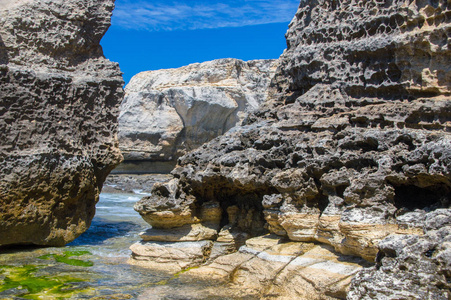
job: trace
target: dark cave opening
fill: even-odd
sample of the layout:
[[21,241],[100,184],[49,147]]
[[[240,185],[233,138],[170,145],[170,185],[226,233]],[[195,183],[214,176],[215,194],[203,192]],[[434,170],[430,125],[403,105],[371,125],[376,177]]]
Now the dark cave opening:
[[230,195],[225,195],[220,202],[223,213],[220,226],[231,225],[240,231],[246,232],[252,236],[259,236],[267,233],[267,229],[265,227],[266,222],[264,216],[262,202],[263,196],[267,194],[266,192],[258,191],[252,191],[241,194]]
[[[318,190],[318,195],[311,201],[307,201],[307,206],[313,208],[318,208],[321,213],[325,211],[325,210],[329,204],[329,199],[327,195],[323,193],[323,189],[322,189],[320,180],[316,178],[314,178],[314,180]],[[343,192],[346,187],[346,185],[343,190]]]
[[192,192],[198,200],[196,205],[200,207],[204,202],[215,201],[219,202],[222,210],[222,218],[219,224],[221,228],[229,224],[235,230],[248,233],[252,236],[265,235],[268,231],[265,226],[266,222],[263,212],[264,209],[262,203],[264,196],[273,194],[278,192],[276,190],[267,186],[260,186],[256,188],[249,186],[238,187],[230,182],[225,182],[218,177],[214,182],[204,182],[200,189]]
[[336,195],[342,198],[344,198],[344,193],[345,189],[350,185],[345,184],[344,185],[340,185],[335,187],[336,193]]
[[402,185],[394,186],[395,190],[395,199],[394,197],[395,206],[399,209],[406,209],[410,210],[421,209],[431,209],[444,208],[449,207],[451,198],[451,192],[449,187],[443,184],[435,185],[426,188],[422,188],[414,185]]

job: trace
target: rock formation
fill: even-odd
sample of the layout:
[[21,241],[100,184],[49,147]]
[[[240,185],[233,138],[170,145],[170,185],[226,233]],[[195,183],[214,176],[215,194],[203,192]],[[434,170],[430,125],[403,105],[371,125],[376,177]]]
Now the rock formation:
[[245,62],[237,59],[220,59],[208,62],[192,64],[182,68],[144,72],[135,75],[127,86],[125,98],[120,108],[119,127],[120,148],[126,160],[176,161],[179,156],[224,133],[243,120],[246,112],[255,110],[266,98],[267,89],[271,78],[275,73],[276,60],[257,60]]
[[[342,256],[333,251],[332,247],[310,243],[285,242],[279,237],[270,235],[249,239],[237,252],[212,259],[205,265],[199,268],[189,268],[200,264],[205,261],[206,247],[212,247],[212,241],[188,242],[174,243],[166,245],[154,242],[143,242],[133,245],[131,249],[134,253],[135,264],[165,271],[179,272],[179,280],[189,286],[189,280],[205,281],[205,288],[192,292],[183,285],[179,290],[165,290],[164,296],[168,298],[177,299],[181,297],[192,299],[215,297],[219,299],[328,299],[344,298],[351,280],[356,273],[369,265],[365,260]],[[148,295],[157,295],[154,299],[163,299],[153,287]],[[144,292],[142,299],[149,299]],[[181,258],[174,261],[174,257]],[[185,272],[179,271],[185,268]],[[226,285],[218,288],[222,284]]]
[[447,300],[450,296],[451,258],[451,209],[438,209],[423,216],[425,234],[421,236],[415,235],[390,236],[379,243],[379,251],[375,266],[361,271],[354,279],[348,299],[352,300],[357,299],[440,299]]
[[[451,83],[450,59],[451,9],[449,2],[428,0],[356,1],[311,0],[302,1],[286,35],[288,48],[281,57],[264,106],[248,117],[243,125],[234,129],[180,158],[170,182],[153,186],[153,195],[142,199],[135,208],[155,229],[196,225],[211,229],[217,227],[217,239],[224,235],[235,236],[242,234],[252,237],[269,232],[299,243],[315,242],[331,246],[337,253],[363,258],[370,262],[378,261],[375,267],[361,272],[356,278],[349,295],[352,299],[374,299],[375,295],[388,295],[387,289],[412,291],[398,294],[407,297],[417,292],[425,298],[446,299],[450,297],[449,248],[449,219],[451,192]],[[222,215],[213,222],[204,212],[206,207],[213,207]],[[383,284],[403,280],[404,285],[391,288]],[[276,283],[285,269],[280,269],[271,280]],[[433,214],[437,219],[435,225],[429,224]],[[316,299],[299,295],[300,299]],[[231,276],[232,283],[241,283]],[[277,295],[286,295],[286,289]],[[325,294],[332,297],[346,296]]]
[[105,59],[99,43],[110,24],[110,19],[114,6],[114,0],[42,0],[38,1],[24,0],[5,0],[0,2],[0,246],[14,244],[63,245],[73,240],[88,228],[95,212],[95,205],[106,176],[122,160],[117,141],[117,123],[118,107],[123,95],[123,81],[118,65]]

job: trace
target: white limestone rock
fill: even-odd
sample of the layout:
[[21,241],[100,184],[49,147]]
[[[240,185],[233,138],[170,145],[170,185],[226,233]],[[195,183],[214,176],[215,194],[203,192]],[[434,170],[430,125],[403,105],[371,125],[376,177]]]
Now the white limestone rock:
[[171,69],[143,72],[134,76],[126,88],[126,95],[120,109],[119,126],[120,147],[126,160],[174,161],[179,156],[226,132],[244,119],[247,112],[255,110],[266,99],[268,87],[276,68],[276,60],[257,60],[245,62],[237,59],[220,59],[207,62],[193,64],[176,69]]

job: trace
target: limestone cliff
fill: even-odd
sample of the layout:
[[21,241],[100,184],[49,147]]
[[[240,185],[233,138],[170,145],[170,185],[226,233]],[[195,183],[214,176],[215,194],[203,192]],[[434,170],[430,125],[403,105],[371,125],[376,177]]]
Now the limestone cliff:
[[0,4],[0,245],[18,244],[63,245],[73,240],[88,228],[95,212],[95,205],[105,177],[122,159],[117,143],[117,123],[118,107],[123,95],[123,81],[118,65],[105,59],[99,43],[109,26],[114,4],[114,0],[43,0],[39,1],[23,0],[2,0]]
[[[427,219],[439,209],[449,215],[451,194],[451,85],[450,59],[451,9],[449,1],[394,0],[390,1],[312,0],[302,1],[286,35],[288,48],[282,55],[265,105],[249,117],[241,127],[237,127],[179,159],[179,165],[173,172],[174,178],[171,182],[155,186],[151,197],[144,198],[135,207],[150,224],[158,228],[192,226],[200,223],[207,229],[223,228],[217,233],[220,238],[226,232],[244,232],[250,236],[271,232],[292,241],[321,243],[332,246],[338,253],[362,257],[373,262],[377,255],[380,268],[358,276],[361,281],[373,275],[388,281],[398,275],[410,278],[400,290],[425,291],[428,298],[447,299],[450,295],[449,253],[443,250],[449,243],[449,230],[429,229]],[[382,285],[372,282],[357,292],[357,283],[350,297],[370,299],[389,294]],[[324,299],[324,293],[331,297],[346,297],[347,287],[341,296],[317,288],[317,295],[306,299]],[[415,268],[421,269],[422,259],[428,272],[414,277]],[[212,220],[208,212],[213,206],[222,215]],[[438,217],[443,226],[449,226],[449,218]],[[406,257],[415,258],[403,267],[400,261]],[[414,248],[424,252],[408,255]],[[280,272],[270,282],[278,283]],[[427,274],[438,273],[433,281]],[[399,241],[392,245],[385,238]],[[264,294],[269,290],[264,287],[259,292]],[[414,245],[402,250],[402,245]],[[289,262],[285,268],[295,267]]]
[[246,62],[235,59],[220,59],[208,62],[192,64],[181,68],[144,72],[134,76],[126,88],[126,95],[120,109],[119,126],[120,148],[126,160],[174,161],[183,154],[224,133],[243,120],[246,112],[255,110],[265,99],[270,80],[275,71],[276,60],[258,60]]

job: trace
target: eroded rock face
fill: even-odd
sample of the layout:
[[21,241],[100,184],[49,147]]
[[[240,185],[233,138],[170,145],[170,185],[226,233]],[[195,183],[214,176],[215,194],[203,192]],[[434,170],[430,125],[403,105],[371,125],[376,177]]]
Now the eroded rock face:
[[222,134],[243,120],[246,113],[255,110],[266,99],[267,89],[276,68],[276,60],[258,60],[245,62],[237,59],[220,59],[208,62],[192,64],[181,68],[144,72],[134,76],[126,88],[126,93],[119,119],[119,130],[120,148],[126,160],[174,161],[183,154]]
[[440,299],[447,300],[451,295],[451,286],[450,282],[451,274],[451,210],[439,209],[425,215],[424,229],[426,233],[422,236],[412,235],[396,235],[388,237],[379,244],[380,251],[374,267],[363,270],[354,279],[348,299],[381,299],[385,298],[392,299]]
[[122,160],[117,141],[117,123],[118,107],[123,95],[123,82],[118,65],[105,59],[99,43],[110,24],[110,19],[114,6],[114,0],[62,0],[55,1],[44,0],[40,1],[0,1],[0,8],[0,245],[18,244],[63,245],[73,240],[88,228],[95,212],[95,204],[106,176]]
[[[144,199],[135,207],[151,225],[162,216],[180,217],[202,223],[201,208],[204,203],[219,203],[222,211],[221,227],[255,236],[267,231],[300,242],[317,242],[332,246],[338,253],[361,257],[373,263],[379,251],[391,254],[380,262],[382,269],[373,274],[389,279],[400,273],[405,278],[414,276],[415,264],[391,273],[386,270],[411,254],[406,250],[391,250],[387,243],[394,240],[401,246],[408,237],[414,237],[410,243],[421,243],[430,233],[425,226],[429,214],[439,210],[450,212],[451,188],[451,85],[449,37],[451,32],[451,10],[448,1],[317,1],[302,1],[286,35],[288,48],[282,56],[265,105],[247,118],[243,126],[237,127],[179,159],[178,166],[172,173],[175,178],[171,183],[155,186],[152,197]],[[420,280],[412,279],[412,286],[421,281],[422,290],[446,295],[450,278],[442,265],[427,263],[428,272],[442,274],[439,281],[430,282],[427,273],[416,274]],[[435,235],[433,243],[441,245],[450,238],[447,230]],[[371,298],[371,290],[353,291],[356,300],[361,295]],[[379,286],[376,282],[371,288],[378,293]],[[437,251],[440,258],[447,255]],[[155,207],[147,203],[159,203]]]

